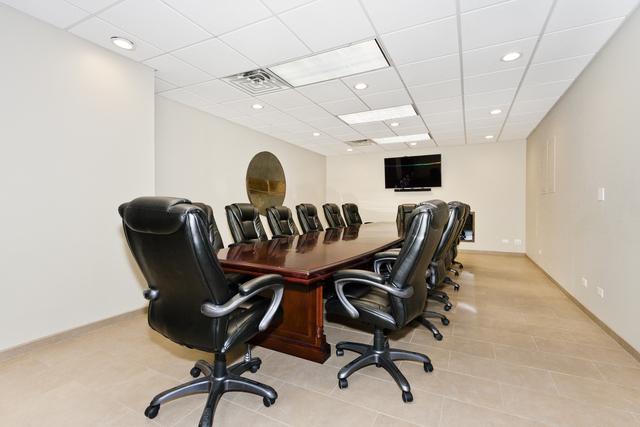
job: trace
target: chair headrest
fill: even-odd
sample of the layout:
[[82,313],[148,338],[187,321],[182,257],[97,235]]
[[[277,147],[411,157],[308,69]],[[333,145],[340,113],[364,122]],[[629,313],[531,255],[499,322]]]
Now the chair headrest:
[[316,207],[312,204],[301,204],[302,209],[310,216],[317,216],[317,212]]
[[327,208],[330,211],[334,213],[339,213],[339,209],[337,205],[332,203],[328,203],[323,206],[323,207]]
[[237,216],[240,221],[251,221],[257,217],[257,210],[252,204],[248,203],[236,203],[228,206]]
[[183,225],[187,212],[201,209],[191,204],[190,200],[184,198],[164,197],[139,197],[127,203],[121,204],[118,210],[126,226],[131,229],[137,232],[155,234],[170,234],[175,232]]
[[[416,213],[425,211],[430,209],[433,213],[432,223],[432,227],[438,228],[445,226],[448,220],[449,207],[444,201],[436,199],[428,201],[420,202],[414,210],[412,211],[411,216],[415,215]],[[412,221],[410,216],[409,223]]]

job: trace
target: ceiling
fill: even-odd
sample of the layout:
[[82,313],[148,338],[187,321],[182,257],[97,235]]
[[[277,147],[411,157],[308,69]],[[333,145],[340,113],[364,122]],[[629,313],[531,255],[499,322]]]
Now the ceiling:
[[[327,156],[400,149],[519,140],[525,139],[639,2],[634,0],[242,0],[0,0],[15,8],[156,69],[156,93]],[[254,98],[218,79],[223,76],[269,66],[376,37],[391,63],[390,68],[269,94]],[[413,103],[420,116],[396,120],[400,125],[391,128],[390,121],[347,126],[336,115]],[[344,141],[428,132],[434,139],[411,147],[403,143],[353,148],[350,153]],[[122,51],[110,42],[111,35],[130,39],[137,45],[134,51]],[[517,51],[523,55],[514,62],[501,62],[502,55]],[[355,83],[366,82],[366,90],[354,90]],[[251,108],[256,102],[264,106],[260,111]],[[502,114],[489,114],[499,108]]]

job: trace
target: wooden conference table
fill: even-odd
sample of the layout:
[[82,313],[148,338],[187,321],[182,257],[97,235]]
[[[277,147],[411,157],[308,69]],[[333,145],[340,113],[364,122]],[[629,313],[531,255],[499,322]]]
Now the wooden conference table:
[[254,340],[255,344],[317,362],[323,363],[330,356],[330,348],[323,331],[323,282],[339,269],[364,267],[371,263],[374,254],[394,246],[402,241],[395,223],[383,222],[348,227],[343,229],[328,229],[322,232],[313,232],[298,236],[276,238],[272,240],[241,244],[219,250],[217,255],[225,271],[257,275],[273,273],[282,275],[285,279],[285,290],[282,303],[283,319],[281,323],[260,335]]

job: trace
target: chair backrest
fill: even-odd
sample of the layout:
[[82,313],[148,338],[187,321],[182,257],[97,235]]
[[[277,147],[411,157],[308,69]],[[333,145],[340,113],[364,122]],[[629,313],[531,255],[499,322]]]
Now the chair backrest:
[[258,209],[248,203],[235,203],[225,207],[229,227],[235,243],[240,243],[258,240],[268,240],[266,233],[261,221]]
[[438,200],[434,200],[417,206],[410,215],[408,221],[408,229],[400,252],[389,277],[389,283],[401,289],[413,287],[414,291],[412,296],[406,299],[390,296],[393,315],[398,325],[404,325],[417,317],[423,312],[427,294],[427,288],[425,282],[425,273],[441,238],[442,233],[447,220],[447,206],[445,202]]
[[149,303],[148,320],[151,327],[166,337],[179,344],[207,351],[216,351],[222,348],[226,334],[227,316],[212,320],[201,314],[201,306],[205,301],[223,305],[232,295],[220,265],[209,240],[205,212],[186,199],[162,197],[141,197],[119,206],[119,212],[123,220],[123,227],[129,247],[153,294]]
[[278,236],[288,235],[290,236],[299,234],[298,229],[293,219],[292,211],[288,207],[282,206],[274,206],[267,208],[267,217],[269,226],[273,235]]
[[448,210],[449,210],[447,222],[443,232],[442,236],[432,260],[436,262],[445,258],[449,250],[457,237],[456,233],[463,213],[463,208],[459,205],[455,204],[453,205],[448,205]]
[[363,222],[359,214],[358,205],[351,203],[346,203],[342,205],[342,209],[344,214],[345,220],[347,225],[362,224]]
[[210,206],[204,203],[198,202],[193,202],[192,204],[202,209],[205,213],[207,222],[208,236],[210,242],[214,250],[218,250],[224,247],[223,241],[214,217],[213,210]]
[[415,204],[400,204],[397,211],[396,222],[398,230],[402,233],[406,232],[408,228],[407,225],[407,221],[411,213],[417,205]]
[[334,228],[345,227],[346,225],[344,220],[337,205],[332,203],[328,203],[323,205],[323,210],[329,227]]
[[301,227],[303,233],[307,233],[313,231],[322,231],[324,230],[319,218],[316,207],[312,204],[300,204],[296,206],[296,210]]

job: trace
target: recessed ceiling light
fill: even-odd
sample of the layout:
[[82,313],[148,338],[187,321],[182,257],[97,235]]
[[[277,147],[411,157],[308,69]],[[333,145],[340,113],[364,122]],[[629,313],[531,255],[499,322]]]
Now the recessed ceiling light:
[[494,138],[494,136],[492,135],[487,135],[486,134],[485,139],[490,140]]
[[415,116],[417,115],[413,105],[404,105],[402,106],[394,107],[348,114],[338,116],[339,118],[348,124],[355,124],[382,121],[406,117]]
[[493,115],[498,115],[502,113],[502,110],[500,109],[494,109],[490,111],[490,114]]
[[294,87],[315,83],[388,67],[389,65],[375,39],[303,58],[286,63],[270,67],[268,69]]
[[410,145],[412,146],[416,146],[417,144],[417,142],[411,142]]
[[252,107],[253,109],[258,110],[263,109],[263,105],[259,104],[253,104]]
[[348,152],[352,152],[354,150],[352,148],[348,148],[347,150]]
[[123,49],[126,50],[131,50],[135,49],[135,44],[131,41],[125,38],[120,37],[116,36],[112,36],[114,37],[111,37],[111,42],[118,47]]
[[398,127],[399,125],[399,123],[397,122],[394,122],[390,123],[390,126],[393,127]]
[[520,58],[521,57],[521,53],[517,52],[511,52],[506,54],[500,59],[504,62],[509,62],[514,61]]
[[313,135],[315,137],[321,136],[320,135],[320,133],[318,132],[313,132],[312,136]]
[[369,86],[365,83],[361,82],[354,85],[354,88],[358,90],[363,90],[367,88]]
[[401,143],[408,142],[426,141],[430,139],[429,133],[422,133],[424,134],[419,134],[398,136],[381,138],[372,138],[373,141],[379,144]]

